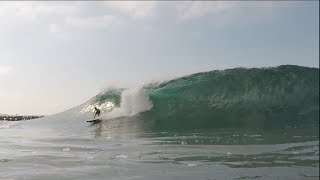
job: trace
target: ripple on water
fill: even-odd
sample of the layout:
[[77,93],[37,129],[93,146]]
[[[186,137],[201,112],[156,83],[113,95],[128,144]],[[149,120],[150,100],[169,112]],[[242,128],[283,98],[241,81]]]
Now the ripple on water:
[[122,154],[115,157],[118,159],[124,159],[128,158],[128,156],[124,154]]
[[0,158],[0,163],[4,163],[7,162],[12,161],[12,159],[2,158]]

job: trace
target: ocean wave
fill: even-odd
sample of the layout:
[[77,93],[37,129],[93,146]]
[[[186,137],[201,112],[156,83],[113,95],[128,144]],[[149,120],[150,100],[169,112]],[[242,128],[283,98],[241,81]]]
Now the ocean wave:
[[95,106],[102,108],[102,110],[108,112],[102,117],[107,118],[129,117],[138,116],[143,121],[152,122],[155,128],[160,129],[193,129],[231,127],[281,128],[289,126],[310,126],[319,124],[319,69],[288,65],[269,68],[239,68],[223,70],[218,70],[194,74],[159,83],[151,83],[138,88],[112,88],[105,91],[92,98],[81,111],[90,111]]

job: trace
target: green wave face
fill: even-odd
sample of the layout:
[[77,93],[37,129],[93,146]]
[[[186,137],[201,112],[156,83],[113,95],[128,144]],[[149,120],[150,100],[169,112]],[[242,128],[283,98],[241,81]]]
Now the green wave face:
[[[200,73],[190,75],[159,84],[149,84],[143,87],[143,91],[147,95],[153,106],[150,110],[140,113],[136,117],[149,124],[155,129],[179,129],[186,130],[237,127],[242,128],[282,128],[290,126],[319,126],[319,69],[287,65],[271,68],[254,68],[250,69],[240,68]],[[116,106],[120,106],[121,102],[121,94],[124,89],[112,89],[96,96],[93,101],[102,103],[108,100],[115,102]]]

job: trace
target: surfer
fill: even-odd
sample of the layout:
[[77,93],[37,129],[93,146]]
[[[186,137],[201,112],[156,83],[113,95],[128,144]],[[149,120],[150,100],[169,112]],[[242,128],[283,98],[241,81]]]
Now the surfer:
[[94,120],[97,114],[98,117],[99,115],[100,117],[100,109],[99,109],[96,107],[94,107],[95,111],[94,112]]

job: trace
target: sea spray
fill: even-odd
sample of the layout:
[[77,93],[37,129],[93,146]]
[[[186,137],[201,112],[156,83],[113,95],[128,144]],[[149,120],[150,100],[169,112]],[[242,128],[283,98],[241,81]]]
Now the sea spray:
[[124,117],[130,117],[149,110],[151,109],[153,105],[152,104],[149,100],[149,98],[147,94],[140,88],[131,88],[123,91],[122,90],[121,97],[121,102],[119,107],[115,107],[112,112],[106,114],[102,117],[110,119],[111,118]]

